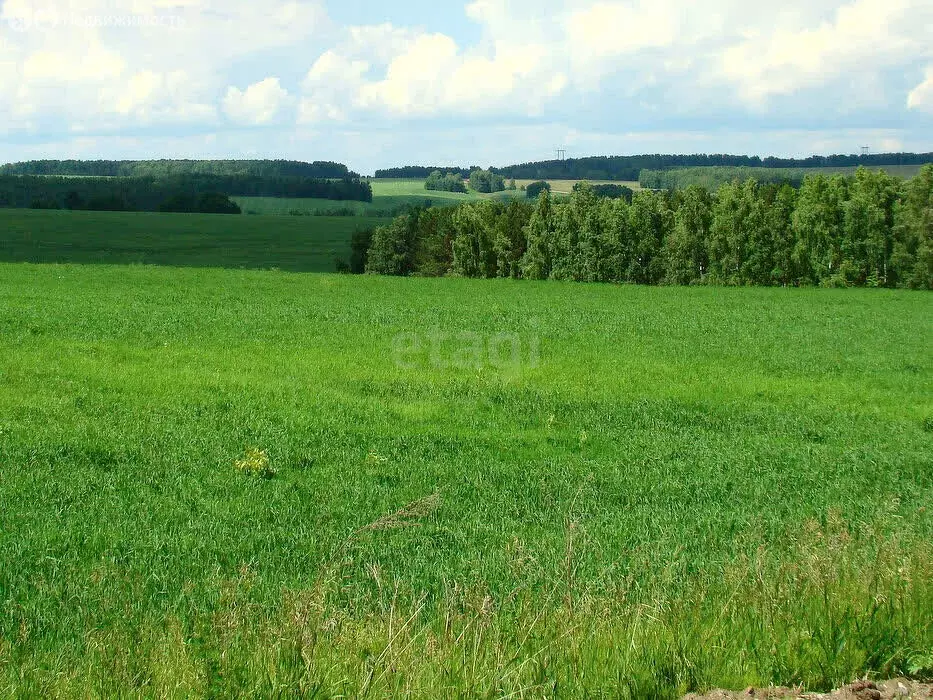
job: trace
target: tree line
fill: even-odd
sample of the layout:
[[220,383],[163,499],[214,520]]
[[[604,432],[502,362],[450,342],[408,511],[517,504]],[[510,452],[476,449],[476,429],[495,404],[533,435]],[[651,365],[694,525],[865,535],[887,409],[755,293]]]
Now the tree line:
[[600,198],[584,183],[565,199],[553,198],[545,188],[536,202],[472,202],[455,207],[413,211],[354,239],[351,271],[395,275],[499,277],[649,284],[878,286],[933,289],[933,168],[930,164],[909,182],[860,168],[853,177],[813,175],[806,178],[798,190],[788,185],[762,184],[752,179],[724,184],[715,193],[696,185],[677,191],[638,191],[631,200]]
[[343,164],[324,161],[307,162],[283,160],[161,160],[37,160],[0,165],[0,175],[86,176],[93,177],[162,177],[182,175],[247,176],[268,177],[295,177],[329,179],[359,179],[359,174],[352,172]]
[[[801,159],[720,154],[699,154],[681,155],[653,154],[622,156],[598,156],[524,163],[489,170],[506,178],[533,180],[554,180],[558,179],[639,181],[642,170],[667,170],[677,168],[712,167],[781,168],[803,168],[911,165],[933,164],[933,153],[885,153],[877,154],[815,156]],[[433,171],[458,172],[465,180],[475,168],[406,166],[376,171],[375,178],[427,178]]]
[[205,194],[218,193],[228,196],[283,197],[292,198],[321,198],[342,201],[372,201],[372,189],[368,182],[350,178],[339,180],[285,176],[182,174],[159,177],[80,177],[0,175],[0,207],[157,211],[163,203],[172,198],[187,197],[196,199]]

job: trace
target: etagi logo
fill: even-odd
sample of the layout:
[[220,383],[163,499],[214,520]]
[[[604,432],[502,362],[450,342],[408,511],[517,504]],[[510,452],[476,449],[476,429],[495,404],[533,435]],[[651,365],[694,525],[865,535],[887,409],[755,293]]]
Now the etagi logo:
[[63,13],[53,10],[31,10],[27,8],[18,8],[11,10],[5,5],[1,17],[13,30],[20,33],[49,31],[60,28],[79,29],[108,28],[149,28],[154,27],[176,29],[184,26],[184,19],[177,15],[133,14],[97,14]]

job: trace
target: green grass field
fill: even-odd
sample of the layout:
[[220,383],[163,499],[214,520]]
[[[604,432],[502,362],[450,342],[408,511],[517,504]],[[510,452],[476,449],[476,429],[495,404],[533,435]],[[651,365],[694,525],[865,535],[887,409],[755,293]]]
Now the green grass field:
[[[652,288],[451,279],[408,279],[158,267],[0,264],[0,696],[27,696],[674,697],[696,688],[799,683],[822,689],[861,674],[933,673],[933,295],[879,290]],[[234,467],[249,449],[266,451],[273,478],[250,476]]]
[[0,209],[0,262],[58,262],[140,264],[204,267],[271,268],[294,271],[334,271],[336,258],[349,258],[350,241],[354,231],[383,223],[388,219],[370,218],[362,220],[344,217],[289,218],[270,216],[246,216]]

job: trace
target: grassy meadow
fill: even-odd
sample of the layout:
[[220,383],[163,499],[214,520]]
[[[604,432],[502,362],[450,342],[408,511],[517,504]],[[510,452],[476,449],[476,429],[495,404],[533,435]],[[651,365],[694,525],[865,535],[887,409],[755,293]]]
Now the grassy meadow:
[[245,268],[276,268],[292,271],[334,272],[336,259],[349,258],[351,236],[355,231],[389,221],[381,218],[356,219],[345,217],[300,218],[273,216],[238,216],[133,212],[97,212],[49,210],[0,209],[0,262],[58,263],[63,262]]
[[933,295],[879,290],[662,288],[452,279],[416,279],[140,266],[0,264],[0,696],[614,697],[675,698],[690,690],[781,683],[826,688],[864,674],[933,674]]

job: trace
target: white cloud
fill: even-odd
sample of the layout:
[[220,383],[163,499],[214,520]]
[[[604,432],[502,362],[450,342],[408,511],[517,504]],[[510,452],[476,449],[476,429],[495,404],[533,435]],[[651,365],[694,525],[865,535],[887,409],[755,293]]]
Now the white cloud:
[[333,51],[328,50],[317,59],[309,71],[305,80],[306,86],[312,88],[322,86],[331,86],[335,83],[354,83],[359,81],[369,68],[369,63],[364,60],[350,60],[339,55]]
[[399,115],[421,115],[433,113],[441,100],[445,82],[456,66],[458,51],[456,43],[448,36],[441,34],[425,34],[420,36],[402,53],[393,58],[389,65],[384,80],[367,84],[360,89],[359,98],[360,104],[365,107],[384,107],[391,113]]
[[303,88],[306,94],[300,101],[298,113],[298,124],[306,124],[325,121],[340,121],[346,118],[346,107],[354,101],[355,93],[363,83],[365,73],[369,70],[369,62],[359,59],[349,59],[329,49],[316,60],[303,81]]
[[834,85],[838,91],[850,93],[852,108],[881,103],[887,91],[883,72],[931,52],[925,27],[933,23],[933,4],[926,0],[795,0],[772,6],[754,5],[738,0],[711,0],[702,4],[681,0],[540,0],[533,9],[523,0],[474,0],[465,6],[466,17],[480,25],[481,37],[474,45],[461,46],[447,34],[409,31],[389,24],[348,28],[347,36],[321,57],[311,73],[342,85],[341,90],[328,89],[319,80],[309,96],[313,104],[303,112],[322,118],[348,120],[362,113],[379,113],[398,118],[428,118],[439,115],[531,117],[547,113],[548,109],[567,110],[579,99],[591,96],[609,109],[612,100],[626,100],[629,114],[699,117],[725,112],[762,111],[773,96],[796,95],[810,87]]
[[586,9],[574,12],[567,21],[568,36],[571,46],[588,57],[601,58],[629,54],[642,49],[667,47],[674,44],[679,34],[678,19],[681,15],[669,3],[645,0],[635,3],[599,2]]
[[926,69],[925,76],[925,80],[914,88],[908,95],[907,104],[908,109],[928,112],[933,114],[933,64]]
[[[778,4],[735,0],[475,0],[444,4],[427,27],[391,22],[339,28],[328,18],[325,3],[338,0],[237,0],[0,0],[0,129],[5,135],[22,131],[60,143],[68,132],[113,138],[144,127],[147,134],[246,133],[254,126],[279,124],[284,138],[314,131],[319,144],[338,131],[369,133],[368,124],[388,125],[394,132],[449,127],[466,134],[468,126],[504,127],[567,123],[606,142],[587,141],[597,153],[613,150],[611,134],[676,133],[743,130],[806,129],[829,134],[899,120],[911,129],[933,111],[933,2],[929,0],[784,0]],[[891,133],[870,143],[915,143],[902,134]],[[392,148],[382,136],[371,136],[362,150]],[[650,139],[624,141],[626,151],[649,149]],[[250,143],[260,151],[268,145],[270,129]],[[450,31],[438,19],[466,24],[463,34]],[[513,145],[504,141],[488,147],[508,152]]]
[[[467,6],[467,15],[483,25],[483,40],[472,46],[462,47],[451,37],[442,33],[402,29],[389,24],[348,28],[346,39],[320,57],[311,70],[304,86],[310,97],[302,112],[315,118],[350,118],[352,114],[386,115],[397,118],[428,118],[439,115],[471,117],[507,113],[514,116],[540,115],[545,104],[560,94],[568,84],[567,71],[552,60],[560,49],[541,41],[532,41],[528,28],[534,21],[515,22],[511,13],[519,3],[502,4],[501,0],[479,0]],[[518,35],[511,31],[512,24],[522,28]]]
[[884,68],[901,64],[912,57],[929,50],[929,38],[925,29],[933,19],[927,0],[856,0],[838,7],[831,21],[824,21],[814,27],[776,28],[760,25],[750,29],[745,39],[721,51],[718,69],[723,77],[737,85],[744,100],[754,106],[763,107],[770,96],[793,94],[807,88],[824,85],[846,75],[854,83],[869,82],[873,74]]
[[[187,124],[216,125],[219,108],[227,106],[236,119],[265,120],[276,91],[266,95],[225,93],[243,67],[264,63],[266,54],[287,48],[299,62],[311,60],[332,28],[321,0],[266,0],[261,4],[248,0],[5,0],[0,7],[0,116],[8,130],[117,132],[127,128]],[[256,109],[250,101],[266,98],[266,111]]]
[[216,121],[217,111],[214,105],[198,101],[197,90],[190,75],[183,70],[161,73],[145,70],[133,75],[116,90],[103,90],[103,106],[108,111],[124,117],[132,118],[135,123],[143,125],[162,123],[210,123]]
[[21,64],[23,82],[29,84],[49,82],[58,83],[67,83],[91,81],[98,82],[119,78],[124,72],[126,65],[122,57],[100,45],[91,45],[81,59],[76,61],[73,55],[61,50],[40,50],[28,56]]
[[249,86],[243,91],[233,86],[229,87],[223,101],[223,109],[228,118],[239,124],[250,125],[264,125],[269,124],[276,120],[291,101],[288,92],[282,87],[279,78],[270,77]]

